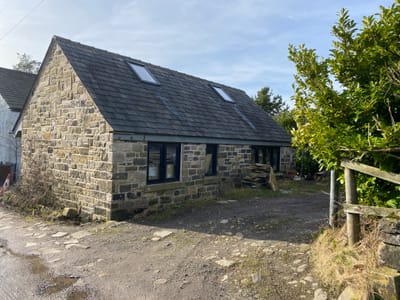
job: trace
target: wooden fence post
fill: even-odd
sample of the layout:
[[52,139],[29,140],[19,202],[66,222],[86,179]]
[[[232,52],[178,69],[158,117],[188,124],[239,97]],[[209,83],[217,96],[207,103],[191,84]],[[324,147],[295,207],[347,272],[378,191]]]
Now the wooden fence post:
[[[360,240],[360,218],[359,214],[348,213],[346,214],[347,222],[347,227],[348,241],[350,246],[352,246]],[[345,184],[346,204],[357,204],[358,200],[357,199],[357,195],[355,178],[354,171],[346,167],[344,171],[345,179]]]

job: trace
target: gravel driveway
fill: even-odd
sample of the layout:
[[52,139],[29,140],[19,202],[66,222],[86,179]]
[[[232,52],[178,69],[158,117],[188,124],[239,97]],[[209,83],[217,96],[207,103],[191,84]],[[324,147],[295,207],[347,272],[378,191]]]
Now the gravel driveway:
[[295,194],[290,194],[264,199],[259,198],[244,200],[223,200],[207,206],[190,210],[169,220],[150,221],[145,219],[137,219],[127,222],[113,222],[76,225],[48,223],[35,219],[23,217],[0,207],[0,299],[204,299],[313,299],[316,292],[320,292],[318,284],[309,272],[308,256],[309,246],[314,234],[327,222],[329,196],[321,192]]

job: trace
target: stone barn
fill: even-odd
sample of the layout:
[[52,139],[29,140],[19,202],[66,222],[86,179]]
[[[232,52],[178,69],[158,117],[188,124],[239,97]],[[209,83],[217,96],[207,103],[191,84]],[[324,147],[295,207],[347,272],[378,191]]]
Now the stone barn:
[[82,214],[95,219],[122,219],[150,207],[158,208],[173,203],[177,203],[215,196],[226,185],[230,186],[239,181],[253,162],[269,162],[278,172],[280,163],[280,147],[290,145],[290,135],[260,108],[241,90],[88,46],[55,36],[52,40],[38,75],[31,95],[19,121],[22,132],[22,176],[29,176],[29,158],[38,157],[40,170],[51,183],[53,192],[66,206],[78,208]]

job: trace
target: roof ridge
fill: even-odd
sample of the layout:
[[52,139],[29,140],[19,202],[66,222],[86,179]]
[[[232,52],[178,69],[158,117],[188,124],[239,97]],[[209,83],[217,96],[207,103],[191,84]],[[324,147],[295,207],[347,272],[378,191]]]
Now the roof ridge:
[[196,80],[200,80],[211,85],[219,86],[220,87],[224,87],[240,91],[246,94],[244,90],[224,84],[223,84],[213,81],[196,76],[179,71],[168,68],[148,62],[117,53],[102,49],[75,41],[60,36],[54,35],[52,39],[56,41],[58,40],[62,40],[67,42],[97,51],[103,52],[107,54],[115,55],[125,60],[130,60],[157,68],[167,70],[169,71],[178,73],[187,77],[192,78]]
[[[123,55],[72,41],[55,35],[49,48],[55,45],[61,49],[84,86],[99,109],[104,118],[110,125],[113,131],[138,136],[188,136],[198,138],[204,138],[257,141],[261,143],[273,141],[288,144],[290,140],[290,136],[242,90],[205,79],[149,63]],[[129,66],[128,62],[141,64],[147,67],[158,80],[161,85],[152,85],[142,81]],[[234,103],[225,101],[212,88],[213,86],[223,88],[235,101]]]
[[19,70],[11,69],[3,67],[0,66],[0,70],[1,69],[6,71],[17,72],[21,73],[25,75],[29,75],[36,76],[37,74],[27,72]]

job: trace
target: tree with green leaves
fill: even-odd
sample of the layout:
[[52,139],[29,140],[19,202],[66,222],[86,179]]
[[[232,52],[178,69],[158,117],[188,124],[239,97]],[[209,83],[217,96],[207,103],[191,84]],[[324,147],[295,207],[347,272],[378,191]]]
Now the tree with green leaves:
[[18,60],[17,64],[13,66],[13,69],[29,73],[36,74],[37,74],[41,64],[40,62],[35,60],[29,55],[25,53],[21,54],[17,53]]
[[[281,96],[272,94],[272,90],[268,87],[263,87],[257,94],[254,100],[262,109],[271,115],[274,120],[278,123],[290,134],[298,127],[295,120],[294,110],[289,108],[287,104],[285,104]],[[318,162],[314,160],[310,154],[308,149],[304,148],[296,152],[296,170],[303,176],[308,176],[312,177],[318,170]]]
[[[289,58],[296,66],[294,99],[295,103],[295,119],[298,127],[294,132],[294,145],[300,148],[309,147],[312,155],[324,168],[338,170],[342,159],[353,159],[379,168],[383,170],[400,173],[400,5],[397,1],[389,8],[380,7],[380,13],[364,18],[360,29],[350,17],[348,11],[344,9],[340,12],[339,19],[332,29],[335,39],[328,59],[318,56],[315,49],[308,49],[305,45],[289,46]],[[400,187],[374,178],[358,175],[359,195],[365,203],[400,207]]]
[[289,107],[285,103],[280,95],[273,95],[272,91],[269,87],[265,87],[263,88],[257,92],[257,94],[254,98],[255,103],[261,107],[261,108],[272,116],[276,116],[280,114],[280,113],[284,111],[288,111]]
[[284,110],[282,111],[277,115],[273,117],[289,134],[298,127],[295,121],[294,114],[294,109],[289,110],[288,108],[288,110]]

